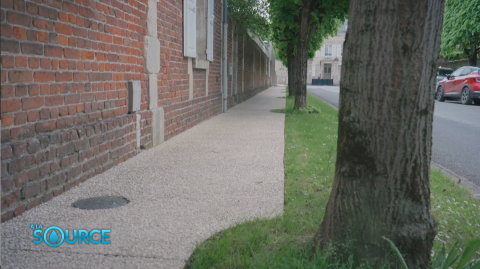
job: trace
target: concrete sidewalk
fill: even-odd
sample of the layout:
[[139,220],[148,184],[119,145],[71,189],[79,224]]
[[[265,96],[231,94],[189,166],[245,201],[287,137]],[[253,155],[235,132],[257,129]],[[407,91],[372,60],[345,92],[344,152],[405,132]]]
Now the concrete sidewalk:
[[[273,87],[232,108],[226,113],[215,117],[175,137],[155,148],[144,152],[102,174],[90,179],[64,194],[1,225],[2,268],[182,268],[195,246],[218,231],[248,219],[259,217],[271,217],[282,213],[284,200],[284,171],[283,166],[284,144],[284,114],[273,113],[269,110],[285,108],[285,100],[277,97],[285,96],[283,87]],[[63,244],[55,249],[42,243],[38,245],[33,243],[31,224],[40,224],[44,227],[57,226],[63,229],[110,229],[110,244]],[[79,199],[105,195],[126,197],[131,202],[123,207],[103,210],[82,210],[74,208],[70,205]]]

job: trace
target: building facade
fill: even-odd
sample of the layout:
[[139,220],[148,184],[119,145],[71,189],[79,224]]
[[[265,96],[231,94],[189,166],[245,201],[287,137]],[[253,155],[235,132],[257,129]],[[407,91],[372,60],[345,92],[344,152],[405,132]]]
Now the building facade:
[[307,84],[312,84],[312,79],[318,79],[316,78],[327,79],[333,79],[333,85],[339,85],[340,81],[341,68],[343,53],[343,46],[348,25],[348,19],[342,26],[338,31],[336,35],[325,40],[320,50],[315,53],[315,58],[308,60]]
[[[228,33],[223,33],[222,20],[223,2],[219,0],[170,0],[108,1],[86,0],[73,1],[61,0],[2,0],[0,12],[1,40],[1,181],[2,191],[1,221],[8,220],[62,193],[96,175],[222,112],[222,91],[228,91],[227,99],[229,108],[270,86],[275,63],[272,46],[252,37],[229,18]],[[222,73],[222,36],[227,38],[227,74]],[[226,89],[222,89],[222,79],[228,80]]]
[[288,69],[284,66],[280,60],[276,60],[275,66],[276,80],[277,78],[276,84],[279,85],[288,85]]

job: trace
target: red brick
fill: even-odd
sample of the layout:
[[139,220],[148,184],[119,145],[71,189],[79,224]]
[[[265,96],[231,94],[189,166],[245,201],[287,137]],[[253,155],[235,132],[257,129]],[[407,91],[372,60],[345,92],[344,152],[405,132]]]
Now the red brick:
[[7,71],[3,70],[1,70],[0,73],[0,80],[3,84],[4,83],[7,81]]
[[88,79],[88,74],[86,73],[74,73],[74,81],[87,81]]
[[12,30],[12,34],[13,38],[21,40],[25,40],[26,38],[26,29],[21,27],[14,26]]
[[28,64],[29,68],[34,69],[35,69],[39,68],[40,64],[40,62],[39,58],[37,58],[29,57],[28,60]]
[[58,82],[71,81],[73,80],[73,76],[72,72],[56,72],[56,81]]
[[10,71],[8,72],[9,76],[9,81],[13,83],[20,82],[28,82],[32,81],[32,71],[28,71],[28,70],[26,71]]
[[7,9],[12,9],[14,8],[13,1],[14,0],[2,0],[0,6],[2,7],[0,8]]
[[35,72],[34,76],[35,78],[35,82],[43,82],[54,81],[55,79],[55,72]]
[[81,54],[81,58],[83,59],[94,60],[94,55],[95,55],[93,51],[82,51]]
[[20,193],[19,190],[17,190],[9,194],[2,197],[2,201],[1,206],[3,210],[3,208],[7,208],[9,207],[15,203],[17,203],[19,200]]
[[18,11],[22,11],[21,12],[25,11],[25,1],[23,0],[14,0],[14,9]]
[[67,69],[68,65],[68,61],[66,60],[59,60],[59,69],[62,69],[60,70],[65,69],[63,70]]
[[80,101],[80,95],[78,94],[73,94],[69,95],[66,95],[65,98],[65,104],[78,104]]
[[13,68],[14,66],[14,57],[12,56],[7,55],[3,55],[1,56],[2,68]]
[[26,205],[24,204],[22,204],[20,205],[14,209],[14,213],[13,213],[15,217],[19,216],[20,215],[25,211],[26,207]]
[[48,108],[43,108],[42,110],[41,108],[40,115],[40,119],[44,120],[45,119],[49,119],[50,117],[50,109]]
[[26,5],[27,9],[27,12],[31,15],[37,15],[38,13],[38,7],[35,3],[29,2],[28,1]]
[[15,63],[17,68],[26,68],[28,66],[27,61],[27,57],[25,56],[16,56],[15,59]]
[[22,46],[22,53],[27,54],[32,54],[43,55],[43,46],[42,44],[32,43],[22,43],[21,48]]
[[48,43],[49,41],[49,33],[47,32],[39,31],[37,35],[38,35],[38,41],[45,43]]
[[[9,40],[1,39],[1,50],[2,52],[19,53],[20,51],[20,46],[18,41],[14,40]],[[2,37],[3,35],[3,27],[2,29]]]
[[63,4],[62,9],[67,12],[70,13],[77,14],[78,12],[78,6],[75,4],[69,2],[65,2],[64,0]]
[[54,24],[52,22],[45,20],[37,18],[36,17],[33,21],[33,26],[37,28],[46,30],[51,31],[55,30],[54,29]]
[[39,95],[39,93],[40,93],[38,84],[32,84],[28,86],[29,97],[30,95],[31,97]]
[[40,67],[44,69],[51,69],[51,60],[47,58],[41,58],[40,61]]
[[9,23],[14,24],[22,25],[26,27],[29,27],[31,24],[31,17],[25,14],[9,11],[7,13],[7,19]]
[[30,41],[35,41],[39,40],[37,38],[37,33],[39,32],[35,31],[37,30],[27,29],[27,40]]
[[[2,37],[12,37],[13,33],[13,27],[10,25],[9,25],[4,24],[0,25],[0,33]],[[4,41],[5,40],[2,40],[2,46]],[[2,50],[3,52],[3,49]]]
[[36,132],[45,132],[52,131],[56,129],[56,121],[54,120],[50,121],[42,122],[35,124]]
[[31,97],[27,98],[22,98],[22,106],[23,110],[29,110],[38,108],[44,105],[45,101],[45,98],[43,97]]
[[69,25],[61,23],[56,22],[55,25],[55,29],[56,33],[64,34],[67,35],[71,35],[72,33],[72,27]]
[[[1,122],[2,126],[9,126],[13,125],[14,118],[13,114],[2,114],[1,117]],[[4,155],[3,150],[2,152],[2,158]]]
[[77,49],[72,49],[66,48],[64,49],[65,57],[66,58],[80,59],[81,57],[81,51]]
[[[59,95],[56,95],[52,96],[46,96],[45,99],[45,105],[48,106],[55,106],[62,105],[63,103],[63,96]],[[57,115],[58,117],[58,112]]]
[[28,89],[26,85],[17,85],[15,88],[15,96],[18,97],[22,97],[27,95],[28,93]]
[[39,112],[37,111],[29,111],[28,114],[28,122],[32,122],[37,120],[38,118],[38,116]]
[[26,123],[27,121],[27,113],[25,112],[20,112],[15,114],[15,125],[21,125]]
[[62,45],[67,46],[68,44],[68,37],[61,35],[59,35],[58,38],[59,44]]
[[62,58],[61,57],[63,56],[63,49],[62,47],[47,45],[45,45],[45,56],[58,57]]

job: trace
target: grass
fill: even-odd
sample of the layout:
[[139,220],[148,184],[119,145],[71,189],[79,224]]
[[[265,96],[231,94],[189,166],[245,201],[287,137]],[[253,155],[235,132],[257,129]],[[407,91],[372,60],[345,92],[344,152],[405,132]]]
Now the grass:
[[[335,165],[337,132],[337,111],[322,101],[309,94],[308,99],[309,108],[302,111],[293,111],[294,98],[286,98],[286,109],[271,112],[286,113],[285,128],[285,151],[284,162],[285,168],[284,215],[271,219],[260,219],[239,224],[216,234],[206,241],[196,247],[195,251],[187,262],[187,267],[196,268],[354,268],[350,261],[345,261],[341,264],[333,264],[332,253],[312,256],[309,252],[313,236],[320,226],[328,199],[333,179]],[[437,222],[439,234],[435,240],[434,252],[439,250],[444,243],[450,247],[460,234],[465,242],[477,236],[480,229],[480,202],[469,197],[468,191],[459,186],[439,171],[432,171],[431,177],[432,199],[432,210]]]

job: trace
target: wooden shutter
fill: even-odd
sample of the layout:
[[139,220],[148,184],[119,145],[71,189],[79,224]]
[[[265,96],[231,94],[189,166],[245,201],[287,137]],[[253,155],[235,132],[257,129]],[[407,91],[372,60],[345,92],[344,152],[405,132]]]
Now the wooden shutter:
[[189,57],[196,58],[196,0],[184,0],[184,56]]
[[214,40],[213,36],[214,24],[214,0],[208,0],[208,10],[207,37],[207,60],[209,61],[213,61],[213,46]]

